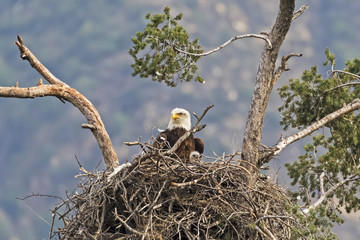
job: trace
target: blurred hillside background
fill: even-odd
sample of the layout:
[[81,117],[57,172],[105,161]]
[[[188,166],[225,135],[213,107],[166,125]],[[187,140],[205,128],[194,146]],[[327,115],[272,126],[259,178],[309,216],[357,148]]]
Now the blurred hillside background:
[[[198,134],[206,143],[205,155],[214,156],[212,151],[219,155],[239,150],[253,89],[258,62],[264,43],[258,39],[246,39],[237,41],[216,54],[200,59],[200,75],[206,80],[206,84],[194,83],[179,84],[175,89],[150,80],[131,77],[131,59],[127,52],[131,46],[131,37],[144,29],[146,22],[144,18],[147,12],[161,13],[165,5],[169,5],[174,15],[180,12],[184,13],[182,24],[189,32],[192,39],[197,37],[205,50],[210,50],[236,35],[268,31],[275,19],[278,8],[278,1],[249,0],[245,1],[227,0],[187,0],[179,1],[151,0],[112,0],[94,1],[2,0],[0,4],[0,86],[13,86],[18,81],[20,87],[35,86],[41,76],[27,62],[20,59],[18,50],[14,43],[17,34],[21,35],[29,49],[59,78],[85,95],[98,108],[121,161],[131,160],[131,156],[139,152],[140,148],[124,146],[121,142],[137,140],[148,141],[152,135],[157,135],[157,128],[166,128],[172,107],[181,107],[200,114],[207,105],[216,104],[203,120],[208,126]],[[73,177],[80,172],[75,155],[86,170],[104,169],[100,151],[91,132],[80,127],[86,120],[70,103],[63,104],[56,98],[47,97],[35,99],[0,99],[0,239],[48,239],[51,219],[51,210],[60,201],[54,198],[36,197],[21,200],[17,199],[36,193],[66,197],[67,192],[74,191],[79,180]],[[290,78],[300,78],[303,71],[317,64],[322,74],[327,75],[329,69],[321,66],[325,60],[324,51],[327,46],[336,55],[337,69],[342,69],[346,60],[360,56],[360,14],[360,0],[298,1],[297,8],[306,3],[310,6],[304,15],[294,21],[282,49],[282,54],[293,52],[304,53],[302,58],[292,58],[289,62],[290,71],[283,74],[275,88],[282,86]],[[267,145],[275,145],[283,131],[279,124],[280,116],[277,109],[282,103],[275,90],[269,103],[262,142]],[[280,184],[290,188],[283,165],[294,160],[303,151],[301,145],[307,142],[308,138],[289,147],[270,163],[269,175]],[[359,222],[359,213],[344,216],[347,224],[335,228],[341,239],[354,239],[360,235]],[[295,131],[289,130],[283,134],[288,135]]]

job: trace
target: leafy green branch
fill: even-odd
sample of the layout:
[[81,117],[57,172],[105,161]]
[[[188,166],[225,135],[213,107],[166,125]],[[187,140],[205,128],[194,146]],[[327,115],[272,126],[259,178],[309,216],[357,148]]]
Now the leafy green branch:
[[280,95],[284,102],[283,106],[279,108],[282,115],[281,123],[286,130],[289,126],[303,130],[280,141],[276,146],[276,155],[289,144],[311,134],[316,130],[323,128],[323,133],[313,137],[312,142],[304,146],[305,153],[297,158],[299,159],[291,164],[285,164],[293,185],[297,185],[301,191],[291,193],[293,197],[305,203],[306,207],[301,209],[307,214],[308,218],[317,217],[318,221],[314,225],[319,226],[324,223],[329,224],[333,222],[339,223],[343,221],[338,215],[343,207],[348,212],[360,210],[360,199],[357,194],[360,189],[360,117],[358,111],[360,107],[359,93],[360,87],[358,83],[360,70],[360,60],[356,59],[346,62],[344,70],[334,70],[335,62],[335,56],[327,49],[325,53],[327,60],[324,65],[331,64],[331,75],[326,78],[317,73],[316,66],[304,72],[301,79],[291,79],[288,84],[279,89]]
[[138,32],[132,39],[134,46],[129,50],[129,54],[133,57],[135,63],[131,65],[133,69],[133,76],[139,75],[143,78],[151,77],[153,81],[165,82],[168,86],[175,87],[179,81],[184,81],[188,82],[194,79],[198,82],[203,83],[204,79],[199,76],[198,72],[198,68],[195,63],[201,58],[180,52],[176,49],[181,49],[190,53],[202,53],[203,51],[198,42],[198,38],[190,42],[189,35],[185,29],[177,23],[182,19],[182,14],[179,14],[174,17],[170,16],[170,7],[164,7],[164,14],[153,14],[147,13],[146,18],[149,22],[143,32]]

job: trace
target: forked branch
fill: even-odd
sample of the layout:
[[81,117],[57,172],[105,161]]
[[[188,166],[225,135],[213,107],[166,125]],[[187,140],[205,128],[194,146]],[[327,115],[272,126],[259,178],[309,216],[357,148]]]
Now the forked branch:
[[0,97],[17,98],[31,98],[49,96],[54,96],[62,100],[68,101],[80,110],[88,122],[86,126],[92,126],[86,128],[89,128],[93,134],[101,150],[107,168],[113,168],[119,165],[117,156],[113,147],[112,143],[98,112],[92,103],[88,99],[75,89],[72,88],[54,76],[35,56],[24,44],[22,38],[18,35],[18,41],[15,42],[19,49],[21,58],[28,61],[33,68],[43,76],[46,81],[51,84],[43,84],[41,80],[36,86],[28,88],[21,88],[17,86],[13,87],[0,87]]

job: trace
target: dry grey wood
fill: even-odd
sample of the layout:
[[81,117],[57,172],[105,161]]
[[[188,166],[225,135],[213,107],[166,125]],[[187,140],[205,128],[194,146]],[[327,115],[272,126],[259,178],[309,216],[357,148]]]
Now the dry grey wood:
[[330,114],[315,122],[306,128],[284,139],[283,139],[273,147],[277,150],[273,153],[276,155],[280,153],[285,147],[292,143],[301,139],[322,127],[329,122],[345,114],[356,110],[360,108],[360,99],[354,99],[350,104],[346,105]]
[[83,126],[92,126],[87,128],[89,128],[93,134],[100,148],[107,168],[114,168],[119,165],[118,158],[115,151],[109,136],[98,112],[92,103],[83,95],[75,89],[66,84],[52,74],[35,56],[24,44],[22,38],[18,35],[18,41],[15,42],[19,49],[21,58],[28,61],[33,68],[50,84],[43,84],[41,79],[37,85],[37,86],[25,88],[18,87],[18,83],[15,87],[0,87],[0,97],[17,98],[30,98],[50,96],[56,97],[63,101],[64,100],[69,102],[79,109],[86,119],[88,123]]
[[261,141],[263,125],[263,122],[269,98],[276,80],[279,76],[279,74],[275,74],[275,63],[278,58],[278,54],[281,46],[290,27],[292,21],[295,5],[295,0],[280,0],[279,11],[276,20],[269,33],[269,38],[272,45],[272,49],[268,48],[267,44],[265,45],[261,55],[257,72],[254,92],[253,93],[251,105],[249,112],[244,135],[242,149],[242,157],[244,161],[240,163],[250,171],[255,173],[259,170],[253,166],[258,164],[259,154],[259,149]]

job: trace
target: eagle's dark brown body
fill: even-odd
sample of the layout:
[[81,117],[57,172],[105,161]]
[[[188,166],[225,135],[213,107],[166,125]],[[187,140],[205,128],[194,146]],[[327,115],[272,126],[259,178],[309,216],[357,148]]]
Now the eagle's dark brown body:
[[[196,151],[200,154],[202,154],[204,150],[204,145],[203,141],[199,138],[194,138],[193,134],[189,134],[191,135],[185,140],[182,143],[175,152],[176,156],[183,160],[189,160],[190,158],[190,154],[195,151]],[[155,141],[155,146],[160,147],[163,149],[170,149],[176,143],[178,139],[186,133],[186,129],[179,127],[178,127],[171,130],[167,129],[158,135]]]

